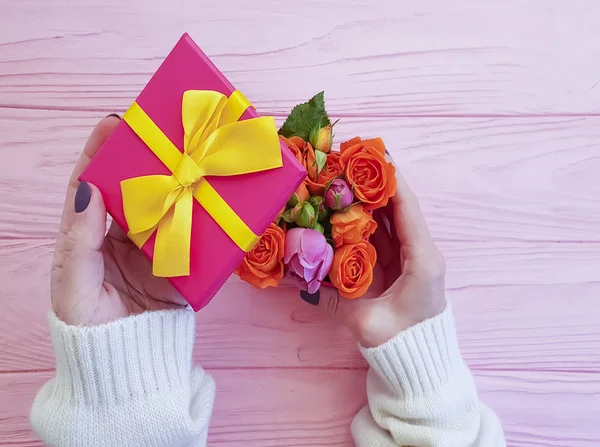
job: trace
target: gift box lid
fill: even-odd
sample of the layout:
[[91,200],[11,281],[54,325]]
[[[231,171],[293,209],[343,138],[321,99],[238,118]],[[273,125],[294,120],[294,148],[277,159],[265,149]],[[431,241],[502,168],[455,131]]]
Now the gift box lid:
[[[182,151],[184,134],[181,117],[181,108],[183,93],[188,90],[214,90],[229,96],[235,89],[188,35],[184,34],[153,76],[136,100],[139,105],[170,140]],[[255,234],[262,234],[268,225],[275,220],[289,198],[306,177],[306,171],[285,145],[281,143],[283,167],[256,173],[225,177],[207,177],[205,178]],[[190,275],[169,278],[169,280],[196,311],[205,306],[213,297],[244,258],[245,254],[202,207],[198,202],[193,203],[190,260]],[[125,121],[121,121],[91,161],[80,178],[97,186],[101,192],[108,212],[119,225],[127,231],[128,227],[124,215],[120,182],[126,179],[157,174],[172,175],[168,169],[134,132]],[[151,260],[153,255],[155,234],[142,246],[142,250]],[[256,111],[251,107],[245,111],[240,120],[258,117]],[[260,148],[247,147],[251,151],[256,151],[256,156],[260,158]]]

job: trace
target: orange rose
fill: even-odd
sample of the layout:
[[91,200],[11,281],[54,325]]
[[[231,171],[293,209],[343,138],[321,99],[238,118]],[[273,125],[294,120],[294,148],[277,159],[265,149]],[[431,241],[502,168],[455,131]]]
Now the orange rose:
[[327,183],[336,178],[341,177],[343,173],[343,169],[340,164],[340,160],[341,156],[340,152],[330,152],[327,156],[326,164],[315,180],[313,180],[309,177],[306,182],[309,190],[312,195],[322,195],[324,194]]
[[281,142],[282,140],[294,155],[299,162],[303,165],[305,164],[304,159],[305,161],[304,151],[300,148],[305,146],[305,141],[298,137],[291,137],[290,139],[280,136]]
[[335,250],[333,263],[329,275],[331,282],[338,290],[341,295],[348,299],[355,299],[363,296],[371,284],[373,279],[373,272],[377,257],[375,248],[368,242],[363,240],[355,244],[343,245]]
[[317,167],[315,154],[312,145],[301,138],[296,136],[294,136],[288,139],[280,136],[281,139],[293,153],[298,161],[304,166],[308,173],[308,178],[316,178],[317,174]]
[[362,140],[357,137],[349,141],[341,144],[341,158],[340,163],[345,172],[345,178],[352,187],[355,196],[364,206],[366,210],[373,210],[387,205],[388,199],[394,196],[396,187],[395,169],[393,165],[385,160],[385,147],[381,138]]
[[370,212],[365,211],[361,204],[355,204],[344,211],[335,213],[331,216],[330,221],[332,225],[332,238],[337,248],[346,244],[355,244],[366,239],[375,232],[377,225]]
[[241,279],[259,288],[274,287],[278,285],[284,274],[284,266],[283,262],[285,234],[283,230],[275,224],[271,223],[262,236],[259,242],[253,250],[247,254],[241,265],[236,269],[235,273],[239,275]]
[[318,167],[317,166],[315,152],[311,144],[306,142],[305,151],[305,167],[308,173],[307,179],[313,179],[317,178]]

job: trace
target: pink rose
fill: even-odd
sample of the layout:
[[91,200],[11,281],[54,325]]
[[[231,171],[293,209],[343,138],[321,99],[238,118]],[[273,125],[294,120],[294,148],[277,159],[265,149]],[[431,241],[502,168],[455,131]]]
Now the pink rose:
[[323,234],[315,230],[302,228],[294,228],[287,231],[286,236],[284,262],[287,265],[289,274],[296,282],[301,289],[313,294],[320,288],[321,282],[328,274],[333,261],[333,249],[327,242]]

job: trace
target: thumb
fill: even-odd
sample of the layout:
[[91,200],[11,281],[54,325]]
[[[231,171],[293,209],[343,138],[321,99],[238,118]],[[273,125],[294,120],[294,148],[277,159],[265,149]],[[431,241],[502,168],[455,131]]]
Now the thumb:
[[67,322],[72,316],[72,312],[82,312],[86,307],[87,300],[97,300],[100,295],[104,278],[104,262],[101,250],[106,228],[106,211],[100,191],[94,186],[86,182],[80,182],[74,200],[74,216],[65,238],[60,238],[56,248],[58,253],[56,269],[59,277],[53,283],[53,304],[58,317]]
[[86,252],[92,253],[100,250],[103,243],[106,230],[106,209],[100,192],[95,186],[83,181],[79,185],[74,199],[75,218],[70,229],[68,241],[70,245],[69,249],[79,252],[80,255],[84,256]]

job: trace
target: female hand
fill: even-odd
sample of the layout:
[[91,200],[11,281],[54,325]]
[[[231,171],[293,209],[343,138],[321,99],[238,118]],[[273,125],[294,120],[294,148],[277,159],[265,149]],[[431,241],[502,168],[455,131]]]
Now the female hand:
[[53,309],[58,318],[70,325],[92,325],[104,323],[144,311],[182,307],[187,304],[166,279],[154,277],[151,272],[151,263],[137,247],[128,239],[125,232],[114,221],[106,234],[106,210],[99,190],[91,184],[78,182],[78,178],[97,151],[119,122],[120,118],[110,114],[98,124],[89,137],[82,154],[75,167],[68,186],[54,257],[51,276],[51,296]]
[[444,289],[445,267],[444,259],[432,239],[415,195],[400,174],[396,171],[397,187],[396,194],[387,206],[374,212],[374,217],[379,225],[371,240],[377,251],[378,259],[374,274],[374,280],[366,295],[358,299],[348,300],[339,296],[336,288],[322,287],[314,296],[302,291],[301,295],[304,300],[324,308],[349,329],[360,344],[365,347],[374,347],[386,342],[400,332],[416,324],[439,314],[445,309],[446,303]]

